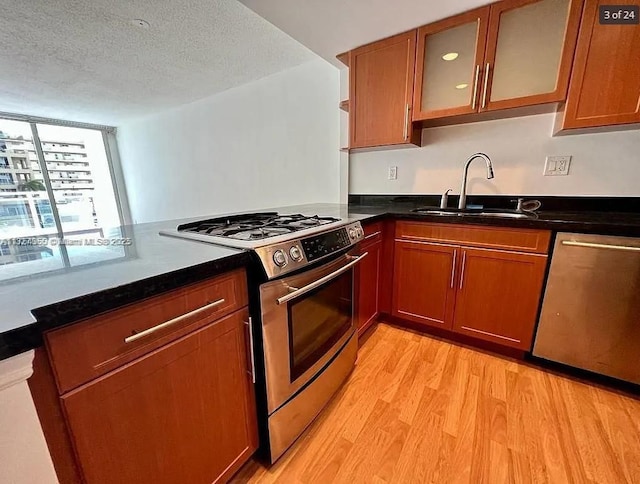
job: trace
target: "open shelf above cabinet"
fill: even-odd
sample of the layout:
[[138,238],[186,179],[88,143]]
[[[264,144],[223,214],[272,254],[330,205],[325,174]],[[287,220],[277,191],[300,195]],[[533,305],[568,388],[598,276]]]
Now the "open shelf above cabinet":
[[337,60],[338,60],[346,66],[349,67],[350,62],[348,61],[350,60],[349,57],[350,52],[346,52],[339,54],[336,56]]

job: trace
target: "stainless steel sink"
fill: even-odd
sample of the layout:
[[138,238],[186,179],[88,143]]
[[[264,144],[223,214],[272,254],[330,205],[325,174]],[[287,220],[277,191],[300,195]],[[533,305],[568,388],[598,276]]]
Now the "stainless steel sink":
[[454,216],[478,216],[502,218],[513,218],[517,219],[528,218],[536,218],[535,214],[531,212],[519,212],[514,210],[498,209],[465,209],[449,208],[445,209],[433,207],[426,207],[422,208],[413,209],[412,212],[417,213],[421,213],[431,215]]
[[508,212],[472,212],[470,213],[464,213],[461,215],[482,216],[490,217],[509,218],[531,218],[535,216],[531,214]]
[[462,215],[462,213],[456,210],[451,210],[451,211],[440,209],[413,209],[412,212],[419,213],[421,213],[433,215],[446,215],[455,216]]

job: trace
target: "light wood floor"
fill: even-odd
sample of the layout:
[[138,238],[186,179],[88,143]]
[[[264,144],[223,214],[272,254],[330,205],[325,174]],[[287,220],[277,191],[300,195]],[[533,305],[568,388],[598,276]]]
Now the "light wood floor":
[[580,483],[640,483],[640,401],[632,397],[549,373],[527,365],[379,323],[361,349],[357,365],[349,380],[321,415],[285,455],[269,470],[252,461],[241,470],[233,482],[328,483],[396,482],[401,483]]

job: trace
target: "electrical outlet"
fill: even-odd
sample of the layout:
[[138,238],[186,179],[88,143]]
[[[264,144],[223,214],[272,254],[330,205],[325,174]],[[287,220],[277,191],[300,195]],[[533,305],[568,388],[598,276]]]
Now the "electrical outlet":
[[389,166],[388,171],[388,180],[397,180],[397,166]]
[[572,155],[566,156],[550,156],[546,157],[545,165],[543,175],[546,176],[565,176],[569,174],[569,169],[571,161]]

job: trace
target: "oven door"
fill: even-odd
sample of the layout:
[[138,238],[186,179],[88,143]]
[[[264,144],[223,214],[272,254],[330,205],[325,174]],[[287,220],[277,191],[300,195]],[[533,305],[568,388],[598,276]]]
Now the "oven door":
[[346,254],[336,260],[302,273],[263,284],[260,288],[265,371],[269,414],[275,411],[311,380],[336,355],[355,332],[354,317],[354,267],[366,254],[356,257]]

